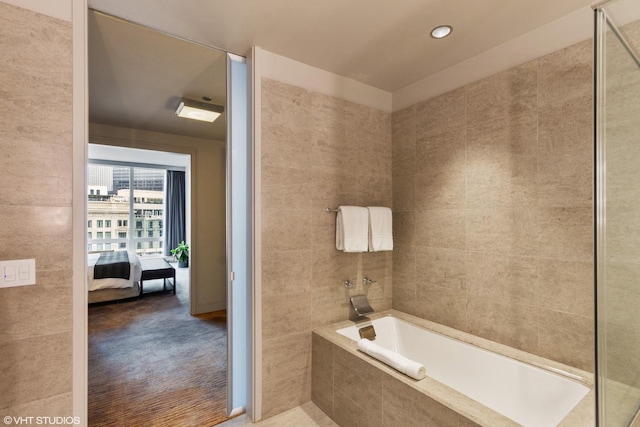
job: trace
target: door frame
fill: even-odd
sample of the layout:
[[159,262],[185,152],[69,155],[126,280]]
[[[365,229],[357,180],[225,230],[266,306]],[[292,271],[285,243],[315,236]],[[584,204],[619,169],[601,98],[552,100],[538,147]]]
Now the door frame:
[[[88,0],[69,0],[71,10],[72,36],[73,78],[72,97],[73,101],[72,120],[73,161],[72,200],[72,240],[73,244],[72,265],[73,269],[72,286],[72,413],[86,424],[88,419],[88,324],[86,278],[87,271],[86,252],[87,242],[86,225],[87,217],[86,202],[89,116],[88,118]],[[256,368],[256,345],[250,346],[247,399],[247,414],[252,420],[260,418],[260,405],[256,406],[254,400],[260,400],[260,389],[256,387],[256,376],[260,377],[260,370]],[[249,342],[256,342],[255,326],[260,324],[259,316],[255,316],[255,300],[249,318]],[[253,228],[252,251],[259,253],[255,245],[255,236],[259,234],[259,222],[256,221],[257,216],[254,203],[249,214],[257,228]],[[250,81],[247,88],[250,94],[255,87],[255,74],[249,70]],[[249,121],[254,123],[255,101],[249,108]],[[248,286],[249,295],[257,295],[253,279]],[[249,165],[255,177],[255,165]],[[255,201],[255,193],[250,195],[250,200]],[[248,142],[252,145],[252,134]],[[229,307],[229,297],[226,305]]]

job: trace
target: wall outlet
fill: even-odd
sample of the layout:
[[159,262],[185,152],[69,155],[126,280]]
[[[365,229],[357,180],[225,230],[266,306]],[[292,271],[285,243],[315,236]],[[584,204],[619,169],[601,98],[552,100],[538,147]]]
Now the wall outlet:
[[34,285],[36,282],[36,278],[35,259],[25,259],[21,260],[0,261],[0,288],[29,285]]

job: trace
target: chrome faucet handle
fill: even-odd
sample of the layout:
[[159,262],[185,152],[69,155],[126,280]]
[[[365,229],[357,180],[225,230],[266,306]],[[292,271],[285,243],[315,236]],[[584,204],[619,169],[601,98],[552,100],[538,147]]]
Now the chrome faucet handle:
[[351,280],[347,279],[348,280],[344,280],[343,284],[345,288],[349,289],[354,287],[355,285]]
[[366,285],[370,285],[374,283],[377,283],[377,281],[367,277],[364,277],[363,280],[363,284]]

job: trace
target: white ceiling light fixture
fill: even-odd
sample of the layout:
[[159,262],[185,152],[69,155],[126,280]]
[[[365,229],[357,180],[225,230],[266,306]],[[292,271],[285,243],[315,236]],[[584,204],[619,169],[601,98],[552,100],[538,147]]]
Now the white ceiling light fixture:
[[176,115],[180,117],[209,122],[215,121],[224,111],[224,107],[218,105],[201,102],[185,98],[183,98],[176,110]]
[[440,25],[431,30],[431,37],[438,39],[441,39],[446,37],[451,34],[453,30],[452,26],[448,25]]

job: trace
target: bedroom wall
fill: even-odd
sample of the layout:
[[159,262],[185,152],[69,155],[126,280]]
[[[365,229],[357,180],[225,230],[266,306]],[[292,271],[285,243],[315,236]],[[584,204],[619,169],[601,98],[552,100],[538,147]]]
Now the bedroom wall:
[[[190,137],[124,128],[94,123],[90,123],[89,132],[89,141],[93,143],[180,153],[192,154],[192,192],[191,257],[192,277],[197,285],[194,296],[193,314],[209,312],[226,308],[226,222],[226,186],[225,143]],[[144,162],[143,158],[130,160]]]
[[[36,285],[0,289],[0,412],[4,416],[71,416],[72,410],[72,148],[72,28],[69,22],[0,2],[0,49],[2,53],[0,111],[0,219],[0,260],[31,258],[36,260]],[[57,4],[70,9],[71,2]]]

